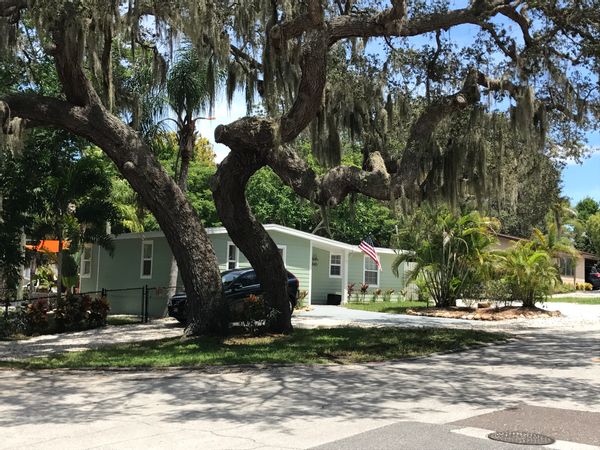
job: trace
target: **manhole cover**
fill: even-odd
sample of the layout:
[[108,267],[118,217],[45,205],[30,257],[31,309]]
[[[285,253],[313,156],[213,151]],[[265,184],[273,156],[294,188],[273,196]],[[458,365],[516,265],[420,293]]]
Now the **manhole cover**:
[[555,443],[555,439],[541,434],[519,431],[502,431],[488,434],[488,438],[497,441],[508,443],[526,445],[547,445]]

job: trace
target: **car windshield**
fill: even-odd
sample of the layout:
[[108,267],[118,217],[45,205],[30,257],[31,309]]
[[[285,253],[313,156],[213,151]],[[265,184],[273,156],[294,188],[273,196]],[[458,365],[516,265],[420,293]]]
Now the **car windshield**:
[[232,271],[234,272],[229,272],[222,274],[222,284],[225,286],[229,284],[234,280],[240,275],[240,272]]

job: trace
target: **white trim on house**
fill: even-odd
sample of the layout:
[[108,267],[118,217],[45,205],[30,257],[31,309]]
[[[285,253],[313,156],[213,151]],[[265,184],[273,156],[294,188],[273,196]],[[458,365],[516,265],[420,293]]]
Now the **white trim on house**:
[[[375,264],[373,260],[368,256],[367,255],[363,255],[363,283],[366,283],[366,276],[365,276],[367,271],[366,267],[367,259],[373,264]],[[377,284],[368,283],[369,287],[371,287],[378,288],[380,284],[380,272],[377,266],[375,270],[373,270],[369,269],[369,272],[375,272],[377,275]]]
[[[84,244],[81,254],[80,261],[80,278],[87,279],[91,278],[92,274],[92,262],[93,248],[92,244]],[[89,251],[89,256],[90,257],[86,258],[86,251]],[[86,262],[88,270],[87,272],[84,271],[86,267]]]
[[164,237],[164,233],[161,231],[149,231],[151,232],[135,233],[127,233],[118,235],[114,235],[111,237],[115,240],[136,239],[151,239]]
[[98,248],[97,267],[96,281],[95,290],[97,293],[99,290],[100,270],[100,256],[101,248],[98,244],[97,248]]
[[313,243],[311,240],[309,243],[309,261],[308,282],[308,305],[312,305],[312,289],[313,267]]
[[[343,272],[343,267],[342,265],[343,261],[342,257],[344,256],[340,253],[334,253],[330,252],[329,255],[329,266],[328,270],[329,278],[342,278]],[[339,269],[339,274],[332,274],[332,268],[334,267],[338,267]],[[332,263],[333,257],[339,257],[339,262],[337,263]]]
[[[141,245],[141,254],[140,275],[140,279],[151,279],[152,277],[153,270],[154,266],[153,261],[154,240],[142,240]],[[151,254],[150,258],[144,258],[144,248],[146,244],[150,244],[151,248]],[[144,274],[144,261],[150,261],[150,274]]]
[[346,251],[344,251],[343,260],[343,265],[347,269],[343,271],[342,290],[342,299],[341,304],[347,303],[348,299],[348,275],[349,257],[349,253],[346,249]]
[[281,254],[284,265],[284,267],[287,267],[287,245],[280,244],[276,244],[279,250],[282,250]]
[[[239,253],[240,255],[239,248],[231,241],[227,241],[226,254],[226,270],[230,270],[239,268]],[[230,254],[229,250],[232,245],[235,249],[235,260],[230,259]],[[234,267],[230,267],[230,262],[234,262]]]

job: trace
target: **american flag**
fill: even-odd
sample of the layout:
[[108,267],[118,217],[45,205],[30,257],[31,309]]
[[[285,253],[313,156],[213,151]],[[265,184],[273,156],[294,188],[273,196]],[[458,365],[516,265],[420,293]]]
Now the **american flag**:
[[380,271],[382,270],[382,267],[376,251],[371,236],[366,236],[360,243],[358,247],[364,253],[372,259],[375,263]]

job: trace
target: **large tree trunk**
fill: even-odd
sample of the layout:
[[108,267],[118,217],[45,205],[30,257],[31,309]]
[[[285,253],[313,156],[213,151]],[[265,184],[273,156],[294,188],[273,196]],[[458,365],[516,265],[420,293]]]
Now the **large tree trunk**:
[[222,299],[221,279],[217,259],[208,236],[197,215],[181,190],[137,135],[117,118],[103,111],[97,111],[90,116],[91,137],[115,163],[136,192],[140,195],[144,203],[154,215],[166,237],[179,268],[188,299],[188,326],[186,330],[187,335],[220,334],[225,333],[228,322]]
[[265,301],[276,313],[270,323],[270,331],[278,333],[290,333],[293,329],[291,322],[291,307],[287,290],[287,273],[277,246],[261,224],[256,219],[251,212],[245,196],[245,190],[247,182],[254,172],[263,165],[254,154],[243,152],[231,152],[220,165],[212,182],[213,195],[218,213],[232,240],[247,258],[250,263],[255,270],[264,293]]
[[188,298],[188,313],[189,323],[186,333],[195,335],[202,334],[221,334],[225,331],[227,323],[223,308],[221,280],[216,257],[209,239],[198,217],[180,189],[154,156],[152,152],[135,131],[98,104],[81,107],[75,106],[63,101],[38,96],[16,95],[6,99],[14,115],[46,124],[58,126],[87,139],[100,147],[114,163],[156,218],[166,238],[177,261]]

